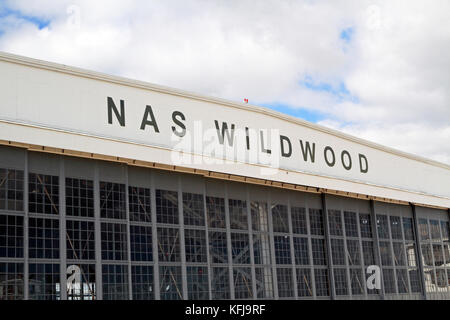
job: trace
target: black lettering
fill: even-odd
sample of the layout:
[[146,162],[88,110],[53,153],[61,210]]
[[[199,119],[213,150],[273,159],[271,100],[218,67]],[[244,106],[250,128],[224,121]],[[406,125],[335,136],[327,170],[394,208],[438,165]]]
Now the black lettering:
[[247,150],[250,150],[250,141],[249,132],[249,128],[247,127],[245,128],[246,136],[246,144]]
[[124,100],[120,100],[120,113],[118,110],[112,98],[111,97],[107,97],[108,115],[108,123],[111,124],[113,123],[112,114],[113,111],[120,125],[123,127],[125,126],[125,111]]
[[234,139],[234,135],[235,125],[233,124],[231,124],[231,132],[228,131],[228,127],[227,123],[223,122],[222,125],[222,129],[219,128],[219,124],[217,120],[215,120],[215,124],[220,144],[224,145],[225,136],[225,132],[228,140],[229,146],[233,146]]
[[[147,105],[146,108],[141,125],[140,129],[143,130],[145,130],[145,128],[148,124],[149,125],[153,126],[156,133],[159,133],[159,131],[157,123],[152,110],[151,106]],[[149,122],[148,118],[150,115],[151,120]]]
[[[368,171],[368,161],[365,155],[361,154],[359,154],[359,159],[360,169],[361,173],[367,173]],[[365,167],[363,169],[363,165],[362,161],[363,159],[365,163]]]
[[300,143],[302,151],[304,161],[308,161],[308,153],[309,155],[313,164],[315,161],[315,143],[313,143],[313,145],[312,150],[310,144],[307,140],[306,143],[306,148],[304,147],[303,142],[304,141],[300,140]]
[[[350,155],[348,151],[344,150],[341,154],[341,161],[343,166],[346,170],[350,170],[352,167],[352,160]],[[344,156],[347,155],[348,160],[349,162],[347,166],[345,163]]]
[[260,131],[261,145],[261,149],[263,153],[271,154],[271,150],[269,149],[265,149],[264,144],[264,140],[263,131]]
[[[177,131],[176,127],[172,125],[172,129],[173,133],[179,137],[184,137],[186,133],[186,128],[185,124],[180,121],[184,121],[186,120],[186,119],[183,113],[179,111],[174,111],[172,115],[172,118],[173,122],[181,128],[181,131]],[[177,117],[181,118],[181,120],[178,119]]]
[[[284,157],[291,157],[292,153],[292,145],[289,138],[285,136],[281,135],[280,136],[281,154]],[[285,148],[284,142],[287,142],[288,150],[286,153]]]
[[[333,167],[335,164],[335,154],[333,150],[330,146],[326,146],[324,150],[324,154],[325,160],[328,166]],[[332,161],[329,161],[327,155],[328,151],[332,151],[331,152],[333,159]]]

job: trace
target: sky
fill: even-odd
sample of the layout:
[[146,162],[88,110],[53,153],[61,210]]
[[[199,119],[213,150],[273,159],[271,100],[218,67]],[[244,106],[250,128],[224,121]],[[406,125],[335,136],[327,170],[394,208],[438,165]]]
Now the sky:
[[419,1],[413,0],[380,1],[358,0],[267,0],[261,1],[239,0],[95,0],[0,0],[0,51],[7,52],[125,77],[240,102],[247,98],[250,104],[266,107],[387,146],[441,162],[450,164],[450,0]]

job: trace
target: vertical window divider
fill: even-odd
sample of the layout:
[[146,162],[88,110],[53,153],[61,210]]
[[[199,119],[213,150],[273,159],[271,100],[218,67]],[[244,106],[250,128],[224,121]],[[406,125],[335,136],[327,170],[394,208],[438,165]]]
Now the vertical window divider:
[[187,276],[186,260],[185,241],[184,223],[183,212],[184,208],[183,207],[183,201],[181,177],[179,175],[177,178],[177,195],[179,220],[180,244],[181,265],[182,285],[182,291],[183,299],[186,300],[188,299]]
[[[347,238],[345,222],[345,212],[341,206],[340,214],[341,218],[342,228],[343,241],[344,247],[345,257],[344,259],[347,277],[347,286],[348,290],[347,292],[350,299],[353,295],[352,290],[351,279],[351,275],[349,261],[348,256],[350,255],[348,250],[347,243]],[[356,217],[356,212],[355,215]]]
[[372,230],[374,242],[374,251],[375,261],[378,266],[380,270],[380,278],[381,276],[380,283],[381,287],[380,292],[382,301],[383,300],[385,300],[385,296],[383,270],[381,262],[381,256],[379,243],[378,230],[377,218],[375,210],[375,204],[373,200],[370,200],[370,214],[372,222],[371,224],[372,226]]
[[278,283],[276,265],[275,249],[274,242],[273,224],[272,209],[272,201],[271,190],[268,190],[268,224],[270,243],[270,249],[272,253],[271,257],[272,263],[272,273],[273,281],[274,299],[277,300],[279,299],[278,288]]
[[356,215],[357,225],[358,240],[360,251],[360,258],[361,262],[360,263],[362,271],[362,277],[364,285],[363,288],[364,292],[364,296],[367,301],[368,298],[368,294],[367,290],[366,277],[367,276],[366,271],[364,259],[364,256],[362,242],[363,241],[361,232],[360,219],[360,215],[361,213],[359,209]]
[[233,266],[232,252],[231,235],[231,228],[230,219],[229,206],[228,185],[225,181],[224,185],[225,211],[226,230],[227,242],[228,252],[227,250],[228,257],[229,279],[230,292],[230,296],[231,300],[235,299],[234,285]]
[[293,297],[297,300],[298,298],[297,278],[296,275],[296,268],[295,253],[294,248],[293,233],[293,229],[291,215],[291,195],[289,195],[288,198],[288,203],[287,207],[288,211],[288,225],[289,233],[290,245],[291,265],[292,281],[291,285],[293,285],[293,289],[294,293]]
[[150,173],[150,193],[151,201],[150,199],[151,207],[151,216],[152,226],[151,224],[152,232],[152,247],[154,266],[153,274],[154,276],[154,300],[160,300],[160,293],[159,260],[159,254],[158,241],[157,228],[156,205],[156,193],[154,173],[153,169]]
[[129,174],[128,169],[129,169],[128,165],[123,165],[125,166],[124,170],[125,178],[125,204],[127,227],[127,257],[128,279],[128,286],[129,300],[133,300],[132,281],[132,277],[131,254],[131,231],[130,222],[129,199]]
[[425,278],[423,262],[422,258],[421,241],[421,237],[419,232],[417,214],[416,210],[416,206],[412,203],[410,203],[410,207],[412,211],[413,216],[414,234],[415,244],[417,249],[415,254],[416,254],[417,265],[418,265],[419,270],[419,274],[421,283],[423,299],[428,301],[428,298],[425,283]]
[[387,217],[388,227],[389,246],[391,251],[391,259],[393,274],[395,291],[394,294],[399,295],[398,283],[397,274],[397,268],[395,260],[396,260],[393,242],[392,233],[391,219],[390,210],[387,210],[386,217]]
[[102,264],[101,241],[101,230],[100,213],[100,192],[99,169],[99,165],[98,161],[95,161],[94,174],[94,206],[95,228],[95,257],[96,261],[95,265],[96,273],[96,292],[97,300],[103,300],[102,272]]
[[204,215],[206,235],[205,237],[206,239],[207,264],[208,276],[208,283],[209,299],[211,300],[213,299],[212,294],[212,274],[213,276],[212,267],[212,263],[210,255],[209,240],[209,227],[207,211],[206,198],[206,179],[203,179],[203,201]]
[[326,198],[326,194],[325,193],[321,193],[323,219],[325,240],[326,244],[326,251],[328,267],[329,280],[330,290],[330,294],[331,300],[335,300],[336,298],[335,288],[334,281],[334,274],[332,265],[331,252],[331,245],[329,228],[328,213]]
[[[250,196],[249,187],[247,184],[245,188],[246,192],[246,209],[247,215],[248,229],[250,257],[251,270],[252,284],[253,300],[257,300],[256,272],[255,271],[254,248],[253,243],[254,240],[253,235],[252,221]],[[265,282],[263,279],[264,284],[265,286]]]
[[66,237],[66,210],[65,203],[66,205],[65,192],[65,161],[63,157],[59,155],[59,216],[60,232],[59,236],[60,256],[60,290],[61,300],[67,300],[67,270]]
[[307,229],[308,252],[309,256],[309,265],[311,281],[312,297],[315,301],[317,298],[316,291],[315,276],[314,265],[312,247],[312,237],[310,225],[309,207],[308,202],[306,202],[305,207],[305,214]]
[[29,152],[25,150],[24,169],[24,189],[23,198],[24,220],[23,228],[24,254],[24,300],[29,300]]

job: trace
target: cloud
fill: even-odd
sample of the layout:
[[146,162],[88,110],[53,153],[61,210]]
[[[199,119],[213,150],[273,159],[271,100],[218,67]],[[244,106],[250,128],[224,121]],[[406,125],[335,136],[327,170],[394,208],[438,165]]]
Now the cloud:
[[[315,114],[314,119],[325,125],[402,150],[450,163],[450,73],[450,2],[439,0],[428,3],[421,1],[312,1],[250,1],[196,0],[176,1],[98,0],[49,1],[10,0],[5,2],[7,9],[21,14],[0,15],[0,50],[100,71],[238,101],[247,98],[254,104],[271,105],[276,109],[293,114]],[[48,21],[44,28],[35,21]]]

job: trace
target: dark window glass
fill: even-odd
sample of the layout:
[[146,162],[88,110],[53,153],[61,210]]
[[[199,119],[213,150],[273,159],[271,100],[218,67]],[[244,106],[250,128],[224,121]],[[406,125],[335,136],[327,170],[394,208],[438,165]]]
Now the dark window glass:
[[350,271],[351,285],[352,295],[361,295],[364,293],[364,289],[365,281],[363,278],[361,269],[351,268]]
[[273,287],[272,268],[270,267],[256,267],[255,270],[255,278],[257,294],[257,298],[273,298]]
[[182,292],[181,267],[171,266],[160,266],[160,296],[161,300],[183,300]]
[[296,234],[300,234],[307,235],[307,228],[306,213],[305,208],[297,207],[292,207],[291,210],[291,214],[293,233]]
[[209,300],[208,277],[208,272],[207,267],[193,266],[189,266],[186,268],[187,278],[188,300]]
[[159,262],[181,262],[180,247],[180,231],[176,228],[168,228],[158,227],[157,231],[158,241],[158,247],[159,249],[158,254],[159,258]]
[[230,288],[229,275],[229,271],[228,267],[211,267],[212,273],[211,285],[212,297],[213,300],[219,300],[230,299]]
[[252,225],[253,231],[261,231],[268,232],[268,214],[267,205],[266,203],[258,202],[253,202],[255,201],[251,202],[251,209]]
[[371,241],[362,241],[362,247],[363,253],[364,265],[367,266],[373,265],[375,264],[374,249],[373,242]]
[[123,184],[114,183],[106,182],[100,182],[100,209],[102,218],[117,219],[127,219],[126,212],[125,185]]
[[394,259],[396,267],[397,266],[406,266],[406,262],[404,246],[402,242],[393,242]]
[[207,261],[206,233],[204,230],[193,230],[185,229],[185,242],[186,262],[191,263],[206,263]]
[[397,282],[398,292],[401,293],[408,293],[409,291],[408,281],[407,274],[407,270],[405,269],[398,269],[396,270],[397,278]]
[[311,274],[311,270],[309,269],[296,269],[297,282],[297,286],[298,296],[301,297],[312,297],[313,295],[312,289]]
[[19,211],[23,211],[23,203],[24,181],[24,175],[23,171],[19,170],[5,169],[0,168],[0,210]]
[[326,269],[314,269],[315,282],[316,288],[316,295],[320,297],[321,296],[329,296],[330,294],[330,287],[328,275],[328,270]]
[[129,300],[128,279],[128,265],[114,265],[102,264],[102,278],[103,300]]
[[95,260],[95,243],[94,226],[94,222],[88,221],[78,221],[66,220],[66,237],[67,259],[74,260]]
[[[67,300],[96,300],[96,283],[95,264],[68,264],[67,268],[68,272],[67,279]],[[79,275],[79,279],[77,279],[77,274]]]
[[134,265],[131,267],[132,277],[133,300],[154,300],[154,293],[153,266],[137,265]]
[[233,264],[249,264],[250,262],[250,252],[249,239],[249,235],[245,233],[231,233],[231,238],[232,254]]
[[209,231],[209,243],[211,262],[214,263],[228,263],[227,239],[226,234],[225,232],[221,232]]
[[394,270],[392,269],[383,269],[383,279],[385,291],[386,294],[391,294],[396,293],[395,285]]
[[212,228],[221,228],[225,229],[226,227],[225,216],[225,203],[223,198],[210,197],[206,197],[207,208],[207,212],[208,226]]
[[276,271],[277,271],[278,293],[279,297],[282,298],[294,297],[293,282],[292,269],[290,268],[277,268]]
[[10,263],[0,262],[0,300],[24,300],[24,267],[23,263]]
[[104,260],[127,260],[127,227],[125,224],[101,223],[101,236],[102,258]]
[[66,216],[90,217],[94,217],[94,200],[93,181],[89,180],[69,178],[66,178]]
[[433,240],[439,240],[441,239],[440,230],[440,225],[438,220],[430,220],[430,226],[431,236]]
[[330,234],[333,235],[337,236],[341,236],[343,235],[342,228],[341,211],[337,210],[328,210],[329,218],[329,224]]
[[153,261],[152,236],[152,228],[148,226],[142,226],[130,225],[130,236],[131,258],[132,261]]
[[349,212],[345,211],[344,214],[344,218],[346,234],[347,237],[358,237],[357,217],[355,212]]
[[311,234],[314,235],[324,235],[323,220],[322,210],[318,209],[309,209],[310,222]]
[[345,265],[345,255],[344,244],[344,240],[340,239],[331,239],[331,248],[333,265]]
[[58,176],[54,176],[31,173],[29,175],[29,212],[32,213],[55,214],[59,214],[59,180]]
[[129,205],[129,209],[130,219],[132,221],[146,222],[151,223],[151,194],[150,189],[146,188],[128,186]]
[[286,205],[276,205],[272,207],[273,232],[288,233],[289,233],[288,211],[288,209]]
[[348,259],[348,263],[350,266],[354,266],[361,265],[361,257],[360,252],[359,241],[357,240],[347,240]]
[[248,218],[246,201],[229,199],[230,225],[231,229],[246,230],[248,230]]
[[60,287],[60,264],[33,264],[35,263],[29,265],[29,300],[60,300],[61,296]]
[[388,242],[381,241],[379,244],[380,249],[381,261],[382,265],[385,266],[392,266],[392,257],[390,243]]
[[275,236],[274,238],[275,254],[276,260],[276,264],[291,264],[291,263],[290,240],[288,236]]
[[405,240],[414,240],[413,223],[413,222],[412,218],[406,218],[404,217],[402,218],[403,222],[403,227]]
[[205,226],[204,203],[204,199],[202,194],[183,193],[183,209],[184,223],[185,225],[200,226]]
[[59,259],[59,220],[54,219],[34,218],[29,218],[29,257],[36,259]]
[[403,239],[402,232],[401,222],[401,218],[397,216],[391,216],[389,217],[391,228],[391,233],[392,239],[396,239],[399,240]]
[[336,295],[348,295],[348,287],[346,269],[341,268],[337,268],[335,269],[334,270],[334,277],[335,289]]
[[298,265],[309,265],[309,256],[308,243],[308,239],[306,238],[294,237],[293,240],[294,244],[295,262]]
[[23,258],[24,254],[24,218],[21,216],[0,215],[0,258]]
[[370,216],[369,214],[361,214],[359,215],[360,219],[360,229],[361,237],[366,238],[372,238],[372,227],[371,223]]
[[389,235],[388,218],[386,215],[377,215],[377,223],[378,235],[380,239],[389,239]]
[[175,224],[179,224],[178,200],[178,193],[174,191],[156,190],[156,215],[158,223]]
[[269,235],[265,233],[260,233],[262,234],[253,234],[253,239],[254,259],[254,263],[257,264],[263,264],[267,265],[272,263],[271,260],[271,254],[269,240]]
[[419,219],[418,224],[419,224],[419,228],[420,240],[426,240],[430,239],[428,227],[428,223],[426,219]]
[[325,265],[327,264],[325,252],[325,244],[323,239],[317,239],[313,238],[312,240],[311,238],[312,243],[312,247],[313,261],[314,265]]
[[235,299],[249,299],[253,297],[252,283],[251,268],[247,267],[238,267],[234,266],[233,269],[234,287],[235,295]]

